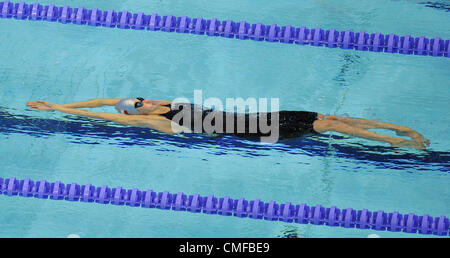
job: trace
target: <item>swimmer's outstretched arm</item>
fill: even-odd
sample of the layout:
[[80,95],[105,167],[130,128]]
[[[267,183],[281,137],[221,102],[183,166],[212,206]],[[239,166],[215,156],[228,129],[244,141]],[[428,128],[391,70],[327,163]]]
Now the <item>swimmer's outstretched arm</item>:
[[94,99],[86,101],[76,102],[65,104],[61,105],[68,108],[91,108],[105,106],[105,105],[109,106],[113,106],[117,104],[121,99],[119,98],[117,99]]
[[[76,102],[65,104],[63,104],[64,107],[73,108],[92,108],[104,106],[115,106],[121,99],[122,98],[106,99],[101,98],[99,99],[94,99],[86,101]],[[163,104],[171,104],[172,102],[173,101],[163,100],[154,100],[160,102]]]
[[[154,118],[150,115],[143,116],[137,115],[129,116],[129,115],[109,113],[99,112],[91,112],[84,110],[75,108],[71,108],[61,105],[44,101],[28,102],[27,105],[32,108],[45,111],[49,111],[56,110],[64,113],[77,115],[87,117],[102,119],[122,124],[148,128],[154,129],[166,133],[171,134],[178,133],[178,131],[173,131],[171,125],[170,121],[163,119]],[[40,106],[36,106],[35,102],[36,103]]]

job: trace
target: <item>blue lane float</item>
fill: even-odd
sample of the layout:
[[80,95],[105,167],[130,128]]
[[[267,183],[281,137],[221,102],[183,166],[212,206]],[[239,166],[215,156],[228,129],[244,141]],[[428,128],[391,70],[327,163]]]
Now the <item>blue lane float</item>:
[[373,212],[366,209],[356,210],[351,208],[341,209],[334,206],[327,208],[320,205],[310,206],[303,204],[296,205],[289,202],[278,205],[275,201],[265,202],[258,199],[249,201],[243,198],[233,199],[229,197],[218,198],[213,195],[203,196],[198,194],[188,195],[181,192],[174,194],[167,191],[157,192],[152,190],[126,189],[119,187],[111,188],[107,186],[96,187],[90,184],[80,185],[76,183],[66,184],[59,181],[51,183],[45,180],[35,181],[28,179],[19,180],[14,177],[10,178],[0,178],[0,194],[8,196],[17,196],[56,200],[77,201],[92,203],[107,204],[147,208],[156,208],[165,210],[184,211],[196,213],[212,214],[242,218],[262,219],[269,221],[280,221],[290,223],[336,226],[347,228],[369,229],[383,231],[430,234],[446,237],[449,233],[449,220],[446,216],[434,217],[427,215],[419,216],[412,213],[404,214],[397,212],[387,213],[381,210]]
[[291,26],[265,25],[261,23],[251,24],[244,21],[236,22],[229,20],[221,21],[215,18],[207,20],[201,17],[191,18],[184,16],[177,17],[173,15],[146,14],[139,12],[134,14],[127,11],[117,12],[113,10],[103,11],[96,8],[90,10],[83,7],[74,8],[67,6],[59,7],[55,5],[28,4],[24,2],[14,3],[9,1],[0,2],[0,18],[12,18],[23,20],[58,22],[66,24],[73,24],[125,29],[158,31],[196,34],[196,35],[219,36],[227,38],[234,38],[244,40],[250,40],[302,45],[323,46],[330,48],[353,49],[353,50],[404,54],[439,57],[450,57],[450,40],[443,40],[439,36],[431,39],[424,37],[399,36],[395,34],[355,32],[349,30],[339,31],[332,29],[297,27]]

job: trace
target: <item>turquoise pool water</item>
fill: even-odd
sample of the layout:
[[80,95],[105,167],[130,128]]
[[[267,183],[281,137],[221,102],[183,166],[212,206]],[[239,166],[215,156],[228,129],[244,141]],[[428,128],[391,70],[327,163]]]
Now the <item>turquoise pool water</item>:
[[[116,186],[193,194],[223,196],[269,201],[316,204],[346,208],[407,212],[431,216],[450,215],[449,144],[449,98],[450,58],[441,58],[377,53],[249,41],[172,33],[112,29],[0,18],[0,120],[0,176],[85,184]],[[95,98],[116,98],[140,96],[157,99],[192,98],[195,89],[202,89],[204,97],[229,98],[280,98],[280,109],[310,111],[380,120],[408,126],[424,134],[432,143],[427,151],[391,148],[386,144],[344,137],[338,134],[326,134],[269,146],[229,137],[219,139],[197,136],[182,139],[139,128],[129,128],[96,120],[83,119],[55,112],[47,113],[27,110],[24,102],[36,100],[64,103]],[[363,237],[376,233],[382,237],[424,237],[423,235],[296,224],[130,207],[12,197],[0,195],[0,237],[65,237],[70,234],[88,237]],[[181,15],[271,24],[329,28],[418,36],[450,38],[450,15],[444,5],[449,1],[436,1],[442,9],[424,1],[291,1],[287,3],[272,1],[192,1],[187,5],[180,1],[134,1],[57,1],[59,6],[67,5],[109,10]],[[113,108],[99,108],[98,111],[114,112]],[[55,1],[39,1],[44,5]]]

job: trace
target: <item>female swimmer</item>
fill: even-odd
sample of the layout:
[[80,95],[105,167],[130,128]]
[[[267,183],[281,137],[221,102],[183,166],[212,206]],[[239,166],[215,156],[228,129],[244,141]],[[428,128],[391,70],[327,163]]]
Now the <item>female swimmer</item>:
[[[124,99],[97,99],[60,105],[44,101],[30,101],[26,103],[30,108],[45,111],[51,111],[55,110],[70,114],[107,120],[126,125],[150,128],[170,134],[182,132],[191,132],[194,127],[194,117],[200,118],[203,122],[209,114],[213,113],[211,125],[215,123],[215,118],[222,116],[222,122],[223,126],[215,127],[221,129],[215,132],[229,134],[250,139],[260,136],[268,136],[258,126],[257,130],[250,130],[249,125],[252,118],[258,120],[263,117],[268,121],[276,121],[274,114],[278,115],[278,132],[280,140],[295,138],[307,135],[323,133],[329,131],[333,131],[362,138],[389,143],[392,147],[407,147],[419,149],[425,149],[429,144],[429,140],[425,139],[421,134],[407,127],[373,120],[325,115],[314,112],[298,111],[283,111],[267,113],[235,113],[215,111],[187,103],[179,103],[163,100],[151,100],[140,98],[128,98]],[[78,108],[92,108],[106,105],[114,106],[120,114],[94,112],[90,112]],[[368,130],[376,128],[394,130],[398,136],[408,136],[411,140],[379,134]],[[244,130],[237,130],[237,123],[233,123],[230,131],[226,121],[228,116],[245,121]],[[183,122],[186,118],[173,122],[174,118],[184,110],[191,114],[189,123]],[[200,132],[206,132],[203,128]],[[195,112],[200,115],[196,116]]]

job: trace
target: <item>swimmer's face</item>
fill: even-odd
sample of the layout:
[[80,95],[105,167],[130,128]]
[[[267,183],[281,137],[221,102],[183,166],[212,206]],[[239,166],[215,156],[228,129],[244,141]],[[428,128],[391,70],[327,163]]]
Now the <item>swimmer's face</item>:
[[143,115],[152,113],[155,110],[159,107],[160,103],[159,101],[154,101],[146,99],[135,99],[135,107],[138,112]]

